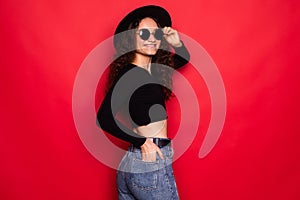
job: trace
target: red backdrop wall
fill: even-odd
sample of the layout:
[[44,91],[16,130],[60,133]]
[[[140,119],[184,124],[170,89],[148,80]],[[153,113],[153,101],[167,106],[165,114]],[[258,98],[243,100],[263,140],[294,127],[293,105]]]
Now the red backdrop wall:
[[[294,0],[252,1],[205,1],[189,0],[176,2],[172,1],[98,1],[94,0],[80,1],[51,1],[15,0],[0,2],[1,44],[1,81],[0,190],[0,199],[86,199],[90,200],[103,199],[116,199],[115,171],[100,162],[89,153],[81,142],[74,124],[72,113],[72,91],[76,74],[83,60],[93,48],[112,34],[118,22],[132,9],[147,4],[156,4],[165,7],[172,15],[174,27],[196,40],[207,50],[217,65],[222,76],[226,90],[227,100],[227,112],[225,124],[220,139],[212,151],[203,159],[198,159],[198,153],[209,123],[209,98],[204,86],[200,85],[197,93],[201,100],[201,120],[197,136],[186,153],[173,164],[181,199],[223,200],[258,199],[300,199],[299,185],[300,177],[299,118],[300,110],[299,79],[300,65],[299,52],[300,16],[299,1]],[[191,71],[185,70],[186,76],[192,76]],[[197,78],[190,83],[197,85]]]

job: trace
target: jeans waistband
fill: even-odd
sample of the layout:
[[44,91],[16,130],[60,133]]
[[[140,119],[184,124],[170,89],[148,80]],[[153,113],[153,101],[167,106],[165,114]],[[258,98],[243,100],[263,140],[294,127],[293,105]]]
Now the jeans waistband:
[[[174,150],[173,149],[171,139],[168,144],[162,147],[160,147],[160,149],[164,155],[166,155],[172,157],[174,153]],[[133,146],[135,145],[130,145],[128,148],[128,152],[134,153],[138,153],[138,155],[141,155],[141,148],[137,147]]]
[[[171,144],[171,139],[167,138],[146,138],[152,140],[152,142],[158,146],[159,148],[163,148],[163,147]],[[141,148],[139,147],[134,147],[139,149]]]

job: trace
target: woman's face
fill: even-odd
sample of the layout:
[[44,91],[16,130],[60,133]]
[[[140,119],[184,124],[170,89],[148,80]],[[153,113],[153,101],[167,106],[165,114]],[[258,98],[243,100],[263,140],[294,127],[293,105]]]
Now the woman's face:
[[[155,55],[160,46],[161,40],[157,40],[154,36],[155,30],[159,28],[158,27],[156,23],[153,19],[149,18],[145,18],[141,20],[137,29],[136,36],[136,50],[137,52],[147,56],[150,56]],[[143,29],[147,29],[150,31],[150,35],[148,39],[144,40],[139,36],[140,34],[140,30]]]

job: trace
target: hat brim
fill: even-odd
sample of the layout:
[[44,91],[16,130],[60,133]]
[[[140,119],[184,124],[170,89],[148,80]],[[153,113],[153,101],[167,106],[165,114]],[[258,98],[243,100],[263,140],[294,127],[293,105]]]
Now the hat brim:
[[136,20],[140,20],[144,18],[149,17],[153,19],[158,23],[159,23],[161,27],[166,27],[164,26],[171,27],[172,23],[171,18],[168,12],[163,8],[159,6],[153,5],[147,5],[149,6],[144,6],[136,9],[132,11],[124,17],[118,25],[115,31],[115,35],[124,31],[128,30],[130,23],[131,23]]

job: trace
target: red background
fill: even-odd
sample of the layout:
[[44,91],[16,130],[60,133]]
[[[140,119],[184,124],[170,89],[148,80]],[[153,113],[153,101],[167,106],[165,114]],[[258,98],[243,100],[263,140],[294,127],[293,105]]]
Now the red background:
[[[225,84],[227,99],[227,114],[224,128],[221,137],[211,153],[203,159],[198,159],[198,152],[209,123],[209,117],[204,115],[209,112],[209,97],[206,90],[198,90],[198,96],[204,95],[201,101],[201,120],[198,134],[192,145],[181,158],[173,164],[181,199],[223,200],[258,199],[300,199],[299,184],[300,179],[299,114],[299,71],[300,63],[299,54],[300,16],[299,1],[295,0],[249,1],[207,1],[189,0],[177,2],[171,1],[98,1],[94,0],[80,1],[51,1],[16,0],[0,2],[1,28],[1,88],[0,183],[0,199],[116,199],[115,170],[107,167],[92,156],[79,139],[72,116],[72,90],[76,74],[83,60],[93,48],[112,34],[118,22],[131,10],[144,4],[156,4],[165,7],[173,17],[174,27],[198,41],[208,52],[217,64]],[[188,76],[192,76],[188,70],[183,71]]]

